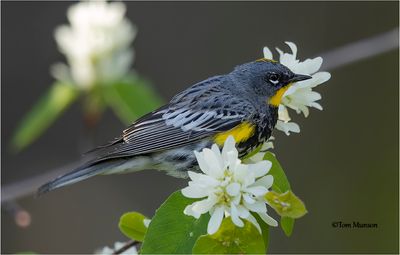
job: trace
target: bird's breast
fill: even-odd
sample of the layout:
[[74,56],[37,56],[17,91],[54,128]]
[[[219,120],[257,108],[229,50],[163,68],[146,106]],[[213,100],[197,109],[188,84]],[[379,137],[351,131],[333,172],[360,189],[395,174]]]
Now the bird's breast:
[[245,156],[248,153],[252,151],[265,142],[269,139],[276,124],[278,116],[278,107],[268,106],[262,109],[251,117],[250,123],[253,123],[254,131],[250,137],[245,141],[240,142],[238,145],[238,149],[241,156]]

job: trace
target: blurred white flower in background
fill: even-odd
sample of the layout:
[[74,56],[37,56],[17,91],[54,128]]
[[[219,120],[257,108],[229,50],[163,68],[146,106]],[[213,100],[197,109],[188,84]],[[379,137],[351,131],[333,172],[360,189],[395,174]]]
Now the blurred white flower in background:
[[[113,249],[107,246],[96,251],[95,254],[99,254],[110,255],[115,254],[115,252],[123,247],[127,243],[119,242],[115,242],[114,245]],[[133,247],[130,247],[126,250],[118,254],[129,255],[134,255],[138,254],[137,250],[135,246],[131,246]]]
[[136,28],[124,17],[126,10],[125,5],[121,2],[91,1],[76,3],[68,9],[67,16],[71,26],[63,25],[58,27],[55,32],[55,38],[60,50],[66,56],[69,66],[59,63],[53,66],[52,73],[58,80],[71,82],[84,89],[88,89],[100,82],[103,83],[111,82],[122,77],[128,72],[133,61],[133,50],[130,46],[136,34]]
[[[292,132],[299,133],[300,129],[299,125],[291,121],[287,107],[295,110],[298,114],[302,112],[306,118],[309,114],[309,110],[308,107],[313,107],[322,110],[322,106],[317,102],[321,97],[321,95],[311,89],[329,80],[331,76],[329,72],[318,72],[322,64],[323,60],[320,56],[313,59],[307,59],[304,61],[297,60],[297,46],[291,42],[285,42],[291,49],[292,53],[286,53],[279,49],[276,49],[280,55],[279,60],[280,63],[286,66],[293,72],[299,74],[304,74],[312,76],[312,79],[302,81],[294,83],[285,93],[282,99],[281,105],[279,107],[279,116],[276,128],[284,132],[288,135]],[[267,46],[263,48],[264,58],[273,59],[272,53]]]
[[125,17],[126,8],[123,2],[109,2],[98,0],[75,3],[68,8],[67,15],[70,24],[60,26],[56,29],[54,35],[59,49],[65,56],[68,63],[57,63],[52,66],[51,71],[56,80],[45,95],[33,107],[24,117],[12,138],[12,143],[16,150],[21,150],[25,148],[38,138],[71,104],[81,98],[82,108],[84,115],[83,122],[87,130],[94,130],[98,123],[106,107],[110,107],[122,122],[128,124],[141,115],[158,107],[162,101],[157,95],[147,80],[137,73],[130,70],[134,58],[132,44],[136,34],[136,27]]
[[272,164],[268,161],[260,161],[254,164],[243,164],[238,157],[238,152],[235,146],[235,139],[230,135],[226,140],[222,152],[215,143],[211,149],[206,148],[199,152],[194,151],[200,168],[203,173],[188,172],[191,180],[188,187],[182,189],[182,194],[187,197],[192,198],[205,198],[187,206],[183,212],[198,219],[201,215],[209,212],[211,216],[207,230],[208,234],[212,234],[218,231],[224,217],[230,216],[233,223],[242,228],[244,225],[243,219],[247,220],[256,226],[261,233],[259,224],[251,212],[257,213],[263,221],[272,226],[277,226],[277,222],[267,214],[267,209],[264,197],[273,182],[273,177],[267,174]]

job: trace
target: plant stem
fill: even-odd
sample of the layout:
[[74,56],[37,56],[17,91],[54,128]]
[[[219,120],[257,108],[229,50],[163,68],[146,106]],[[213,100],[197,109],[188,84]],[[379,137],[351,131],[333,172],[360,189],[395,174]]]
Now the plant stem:
[[113,252],[115,253],[112,254],[120,254],[127,250],[133,246],[137,245],[138,243],[139,245],[139,242],[135,240],[131,240],[127,242],[124,246],[119,249]]

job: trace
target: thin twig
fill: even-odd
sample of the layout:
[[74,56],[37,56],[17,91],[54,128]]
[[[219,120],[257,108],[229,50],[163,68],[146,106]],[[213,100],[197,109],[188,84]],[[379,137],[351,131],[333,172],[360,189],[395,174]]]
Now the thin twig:
[[112,254],[121,254],[130,248],[140,243],[141,242],[139,242],[135,240],[131,240],[126,243],[125,244],[124,246],[119,249],[113,252],[115,253]]
[[31,222],[31,216],[29,212],[22,207],[19,203],[14,200],[12,200],[2,203],[2,210],[11,216],[14,220],[17,226],[23,228],[30,226]]
[[345,45],[322,54],[321,55],[324,61],[323,60],[322,70],[331,70],[340,67],[362,60],[385,53],[398,48],[399,46],[399,27],[392,30],[367,38],[351,43]]
[[18,199],[24,197],[28,195],[35,194],[39,186],[43,185],[46,182],[64,173],[73,169],[78,166],[80,162],[70,164],[48,171],[43,174],[20,181],[2,186],[2,190],[1,203]]

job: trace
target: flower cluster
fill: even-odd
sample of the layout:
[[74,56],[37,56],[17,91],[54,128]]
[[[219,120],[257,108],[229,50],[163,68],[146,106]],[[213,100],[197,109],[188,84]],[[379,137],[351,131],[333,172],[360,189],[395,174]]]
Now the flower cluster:
[[[288,135],[292,132],[299,133],[300,129],[299,125],[291,121],[287,107],[294,110],[298,113],[303,113],[306,118],[309,114],[309,110],[308,107],[313,107],[322,110],[322,106],[317,101],[322,98],[319,93],[312,90],[315,87],[329,80],[331,76],[329,72],[318,72],[322,64],[323,60],[320,56],[313,59],[307,59],[304,61],[297,60],[297,46],[291,42],[285,42],[290,48],[293,53],[286,53],[277,48],[279,55],[279,62],[287,67],[295,73],[304,74],[312,76],[312,79],[297,82],[286,91],[282,99],[281,105],[279,107],[279,119],[275,128],[284,132]],[[272,53],[268,47],[264,47],[264,58],[273,59]]]
[[55,32],[55,38],[61,52],[65,54],[69,67],[64,64],[59,63],[53,66],[52,73],[58,80],[71,82],[83,89],[88,89],[100,82],[104,82],[113,81],[122,77],[128,72],[133,60],[133,50],[130,46],[136,34],[136,29],[124,16],[126,11],[125,6],[122,2],[116,2],[108,3],[104,1],[89,1],[78,3],[69,8],[67,16],[71,26],[63,25],[57,28]]
[[263,221],[272,226],[277,226],[277,222],[267,214],[267,209],[264,197],[273,183],[273,177],[267,174],[271,166],[271,162],[267,161],[260,161],[254,164],[243,164],[238,157],[238,152],[235,146],[235,139],[230,135],[225,142],[222,152],[219,150],[218,146],[214,144],[210,149],[206,148],[199,152],[195,152],[196,157],[200,168],[203,173],[188,172],[191,180],[188,187],[182,189],[182,194],[187,197],[192,198],[204,198],[187,206],[183,212],[198,219],[201,215],[209,212],[211,216],[208,226],[207,232],[211,234],[215,233],[219,228],[224,217],[230,216],[233,223],[241,228],[245,225],[242,219],[247,220],[255,225],[261,233],[260,227],[252,213],[257,213]]

